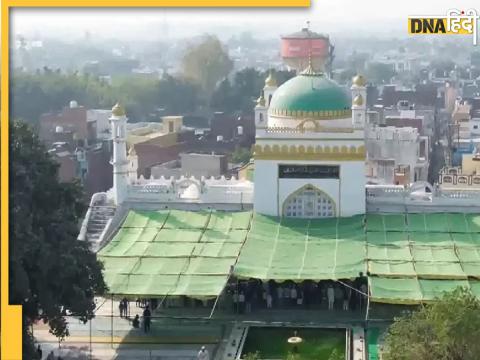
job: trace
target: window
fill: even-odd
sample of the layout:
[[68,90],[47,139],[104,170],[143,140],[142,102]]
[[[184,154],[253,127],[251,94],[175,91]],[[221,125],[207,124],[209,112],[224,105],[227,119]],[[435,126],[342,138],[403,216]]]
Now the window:
[[284,204],[284,216],[288,217],[309,218],[327,218],[336,216],[335,209],[335,205],[332,199],[325,193],[310,185],[307,185],[291,195],[287,198]]

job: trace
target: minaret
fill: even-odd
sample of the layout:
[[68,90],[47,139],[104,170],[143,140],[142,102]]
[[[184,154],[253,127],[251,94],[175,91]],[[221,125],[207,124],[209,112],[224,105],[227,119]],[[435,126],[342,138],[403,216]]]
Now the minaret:
[[367,94],[366,87],[366,82],[365,78],[361,75],[356,75],[352,80],[352,85],[351,89],[352,93],[352,117],[353,127],[362,129],[365,127],[366,115],[367,108],[366,105],[366,98]]
[[262,128],[266,127],[267,123],[267,111],[268,109],[266,105],[266,102],[263,91],[262,92],[260,96],[257,100],[257,104],[255,108],[255,124],[256,128]]
[[120,205],[125,200],[127,193],[129,171],[128,170],[129,162],[127,158],[126,143],[126,127],[127,119],[124,108],[118,103],[112,108],[112,114],[109,120],[110,120],[112,128],[113,152],[113,157],[112,161],[113,169],[113,184],[114,200],[116,205]]
[[265,85],[263,91],[263,95],[265,99],[267,108],[270,106],[270,103],[274,93],[278,88],[277,80],[276,79],[271,69],[268,76],[265,81]]

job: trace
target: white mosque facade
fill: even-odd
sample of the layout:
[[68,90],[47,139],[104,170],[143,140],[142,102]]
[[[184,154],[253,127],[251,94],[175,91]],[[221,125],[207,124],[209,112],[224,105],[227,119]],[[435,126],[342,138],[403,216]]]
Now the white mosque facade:
[[365,213],[365,157],[364,128],[366,113],[365,100],[366,96],[365,80],[360,76],[355,77],[351,90],[351,97],[333,81],[322,73],[317,73],[310,67],[278,88],[272,73],[266,80],[264,89],[255,107],[256,141],[254,149],[255,182],[235,179],[193,178],[149,178],[137,177],[138,160],[134,151],[126,151],[126,117],[122,106],[116,105],[112,110],[111,120],[113,144],[113,188],[106,194],[107,202],[119,206],[125,203],[174,204],[202,204],[207,207],[220,208],[241,204],[242,208],[253,208],[255,212],[266,215],[311,218],[352,216]]
[[[94,194],[91,201],[91,207],[101,204],[117,208],[131,208],[199,210],[204,209],[232,210],[253,209],[256,213],[273,216],[306,218],[345,217],[372,212],[397,212],[414,211],[435,212],[450,211],[475,212],[479,210],[480,192],[456,190],[444,191],[424,182],[415,183],[408,187],[393,185],[366,185],[366,146],[365,142],[366,96],[366,79],[360,75],[353,77],[349,95],[327,76],[309,66],[306,70],[278,87],[272,72],[268,77],[255,109],[256,141],[253,149],[254,181],[234,178],[195,178],[191,177],[169,178],[146,178],[137,176],[138,158],[133,149],[127,150],[126,139],[127,135],[125,110],[119,105],[114,106],[110,119],[113,144],[113,188],[105,193]],[[85,238],[90,214],[88,212],[79,238]]]

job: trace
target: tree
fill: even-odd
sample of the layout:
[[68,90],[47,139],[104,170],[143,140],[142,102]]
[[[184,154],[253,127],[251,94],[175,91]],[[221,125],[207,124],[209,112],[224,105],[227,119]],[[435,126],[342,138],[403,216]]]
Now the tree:
[[368,80],[372,82],[377,84],[388,83],[395,74],[392,65],[383,63],[371,62],[373,63],[369,63],[366,69],[366,76]]
[[165,111],[169,114],[184,114],[196,110],[201,101],[199,97],[200,91],[198,85],[187,79],[177,78],[167,75],[166,75],[158,82],[158,104],[165,107]]
[[192,79],[197,82],[206,94],[206,98],[208,102],[218,82],[227,76],[233,68],[233,64],[222,44],[216,36],[211,35],[207,35],[202,42],[189,48],[183,57],[182,64],[184,75],[188,78]]
[[452,292],[444,294],[442,298],[429,305],[423,307],[409,315],[396,319],[389,329],[385,341],[385,351],[383,359],[388,360],[408,360],[412,359],[433,360],[474,360],[479,358],[480,350],[480,301],[471,291],[464,288],[458,288]]
[[11,190],[9,194],[10,228],[10,254],[9,258],[10,274],[10,303],[23,305],[24,339],[24,359],[36,359],[29,326],[39,320],[49,324],[51,333],[61,338],[69,335],[65,316],[68,312],[85,322],[94,316],[94,295],[102,295],[106,289],[102,274],[102,265],[97,261],[94,253],[90,251],[88,244],[77,240],[78,225],[85,208],[82,202],[83,195],[79,183],[60,183],[57,174],[58,166],[50,157],[38,138],[25,123],[14,121],[11,125],[10,145],[10,178]]
[[233,92],[232,86],[227,78],[219,83],[212,95],[210,103],[211,108],[218,111],[231,112],[235,110],[236,106],[235,98]]
[[85,75],[79,75],[75,73],[65,74],[46,68],[42,72],[38,72],[34,74],[14,73],[11,82],[11,118],[17,119],[20,118],[32,124],[36,124],[39,119],[41,114],[48,112],[57,111],[68,105],[71,100],[76,100],[80,105],[84,105],[90,108],[110,108],[116,99],[110,86],[94,77]]
[[11,86],[11,117],[16,119],[20,118],[35,126],[43,113],[62,110],[72,100],[76,100],[78,104],[90,108],[110,109],[117,100],[126,105],[127,114],[131,122],[144,121],[150,120],[150,115],[155,114],[158,108],[163,108],[166,114],[184,114],[195,110],[199,104],[199,96],[200,90],[196,84],[185,79],[165,76],[161,79],[129,75],[115,77],[111,85],[95,76],[91,75],[81,75],[74,73],[69,74],[60,73],[47,68],[35,74],[18,73],[13,75]]
[[237,146],[232,154],[232,162],[237,163],[245,163],[249,162],[252,156],[251,150],[247,148],[238,147]]
[[[253,68],[245,68],[235,73],[232,83],[226,79],[219,83],[212,96],[211,105],[214,110],[223,111],[230,114],[234,112],[238,111],[244,114],[252,114],[255,106],[255,101],[259,96],[265,84],[265,80],[268,76],[268,72],[261,72]],[[278,85],[280,85],[291,78],[296,74],[292,71],[276,71],[275,75]]]

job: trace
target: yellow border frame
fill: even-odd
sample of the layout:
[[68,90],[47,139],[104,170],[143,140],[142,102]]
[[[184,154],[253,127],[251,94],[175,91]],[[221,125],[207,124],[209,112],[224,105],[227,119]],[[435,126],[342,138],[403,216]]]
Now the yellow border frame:
[[1,360],[22,360],[22,312],[21,305],[9,305],[8,299],[9,295],[8,282],[8,255],[9,249],[8,238],[9,204],[8,200],[9,180],[8,168],[9,150],[8,142],[9,134],[9,23],[10,9],[14,7],[55,7],[70,8],[74,7],[81,8],[90,7],[94,8],[105,7],[123,8],[128,7],[162,7],[171,8],[204,7],[238,8],[245,7],[263,8],[274,7],[310,7],[310,0],[178,0],[174,1],[162,0],[62,0],[1,0],[1,41],[2,45],[1,82],[1,221],[1,284],[2,288],[1,295]]

